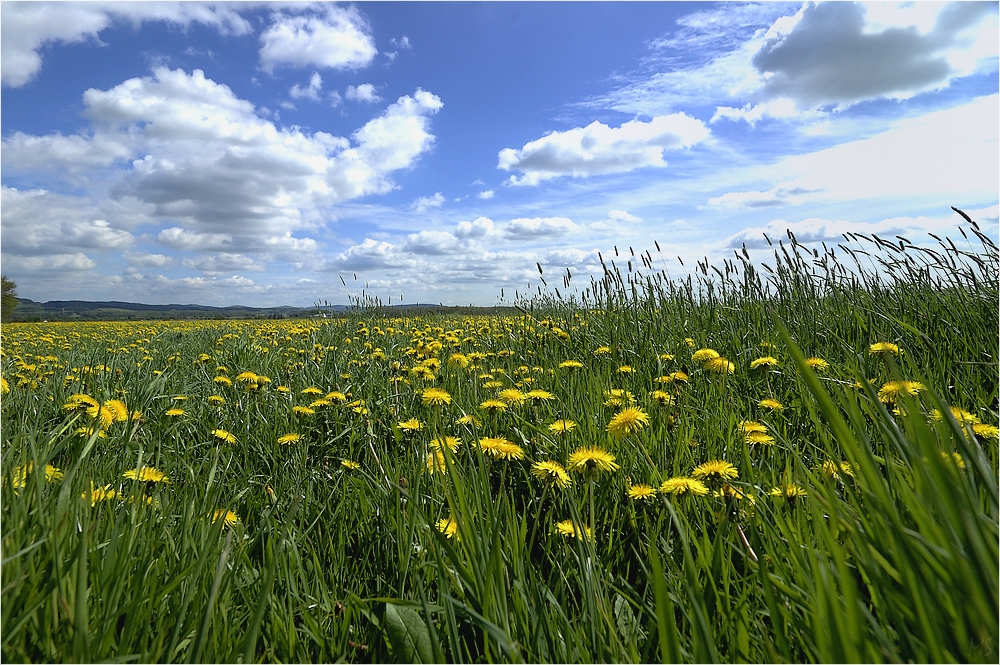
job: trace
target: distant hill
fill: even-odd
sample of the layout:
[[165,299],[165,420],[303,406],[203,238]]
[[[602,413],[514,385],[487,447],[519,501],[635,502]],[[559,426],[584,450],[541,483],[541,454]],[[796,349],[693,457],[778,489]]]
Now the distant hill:
[[[316,316],[343,316],[355,308],[345,305],[324,305],[305,308],[286,306],[264,308],[244,306],[216,307],[192,304],[153,305],[118,301],[82,301],[78,300],[37,302],[26,298],[18,298],[18,305],[10,317],[11,322],[42,321],[109,321],[132,320],[256,319],[306,318]],[[400,314],[439,312],[470,314],[496,313],[499,308],[461,307],[447,307],[431,304],[403,304],[381,308]]]

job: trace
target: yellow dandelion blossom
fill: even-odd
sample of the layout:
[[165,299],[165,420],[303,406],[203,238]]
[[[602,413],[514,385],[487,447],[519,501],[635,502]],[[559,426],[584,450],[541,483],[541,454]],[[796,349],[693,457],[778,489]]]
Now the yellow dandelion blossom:
[[555,399],[554,395],[547,391],[539,389],[533,389],[524,394],[527,398],[534,401],[550,401]]
[[687,374],[681,371],[677,371],[657,378],[656,382],[664,384],[668,384],[676,382],[686,382],[690,379]]
[[606,428],[609,433],[616,437],[623,437],[640,431],[644,426],[649,424],[649,415],[637,407],[627,407],[613,416]]
[[652,486],[644,484],[636,484],[628,487],[626,493],[629,499],[636,501],[651,501],[656,499],[656,491]]
[[954,463],[956,467],[962,470],[966,470],[966,464],[964,459],[958,452],[953,452],[949,454],[941,450],[941,457],[947,462]]
[[744,435],[744,440],[747,444],[756,445],[772,445],[776,442],[772,436],[765,432],[749,432]]
[[216,395],[211,395],[207,398],[207,402],[211,405],[216,406],[220,406],[225,404],[226,400],[222,396]]
[[988,424],[983,424],[979,423],[972,426],[973,433],[978,436],[985,439],[996,439],[1000,438],[1000,429],[996,426]]
[[9,394],[10,390],[9,384],[5,378],[0,377],[0,393],[5,394]]
[[759,368],[768,369],[776,368],[779,364],[777,359],[772,356],[765,356],[753,360],[750,364],[750,369],[755,369]]
[[213,378],[213,380],[216,384],[225,386],[230,387],[232,386],[232,380],[226,376],[221,375]]
[[870,345],[869,350],[869,355],[882,354],[888,354],[899,355],[901,351],[900,347],[895,344],[887,342],[877,342]]
[[575,537],[581,540],[585,539],[589,540],[593,537],[590,527],[584,527],[582,531],[578,529],[572,520],[564,520],[554,525],[554,533],[560,535],[567,537]]
[[692,472],[692,476],[697,479],[701,480],[710,484],[717,484],[729,480],[734,480],[738,478],[738,470],[730,463],[723,460],[711,460],[695,467]]
[[537,479],[549,485],[562,489],[569,487],[572,483],[572,479],[562,465],[554,461],[541,461],[532,465],[531,472]]
[[457,535],[458,527],[457,521],[451,517],[439,519],[435,524],[436,529],[449,539]]
[[314,386],[310,386],[300,391],[300,394],[305,395],[318,395],[323,394],[323,391],[317,387]]
[[456,423],[461,425],[478,427],[482,424],[480,420],[475,416],[471,414],[466,414],[456,420]]
[[735,370],[735,365],[725,358],[718,357],[707,360],[704,365],[704,368],[708,371],[718,374],[733,374]]
[[165,415],[169,417],[179,417],[184,415],[185,413],[184,409],[176,408],[173,408],[166,410]]
[[360,464],[351,460],[343,459],[340,465],[349,471],[354,471],[360,469]]
[[238,515],[233,511],[225,509],[218,509],[213,512],[212,521],[214,523],[221,519],[223,521],[224,527],[235,527],[240,521]]
[[297,405],[292,407],[292,412],[298,415],[311,415],[315,413],[315,410],[309,407]]
[[606,401],[605,399],[604,405],[610,407],[627,407],[632,406],[635,402],[634,395],[629,391],[622,389],[613,389],[605,393]]
[[406,433],[412,433],[423,429],[424,425],[418,418],[411,418],[407,420],[402,421],[397,424],[398,429]]
[[610,347],[606,346],[600,346],[593,351],[594,355],[596,356],[609,354],[611,351]]
[[447,468],[443,451],[439,449],[434,449],[426,456],[426,465],[428,472],[432,474],[439,473],[446,473]]
[[107,484],[102,487],[95,488],[91,480],[91,487],[89,492],[85,492],[81,495],[83,499],[88,499],[91,503],[91,508],[100,502],[124,498],[120,491],[115,490],[111,484]]
[[503,381],[495,380],[485,381],[482,388],[490,390],[501,388],[505,385]]
[[601,448],[596,446],[579,448],[570,455],[567,465],[568,469],[572,471],[597,473],[608,471],[618,471],[619,465],[615,463],[615,456]]
[[343,392],[337,391],[331,391],[325,395],[325,399],[334,402],[334,401],[344,403],[342,402],[347,402],[348,398]]
[[629,365],[622,365],[618,367],[617,372],[623,374],[630,374],[635,372],[634,368]]
[[288,433],[278,437],[277,442],[280,444],[287,444],[298,443],[303,439],[303,435],[299,433]]
[[584,366],[582,362],[573,359],[569,359],[562,362],[558,365],[559,368],[572,369],[582,368]]
[[216,438],[224,442],[229,443],[236,443],[236,437],[228,431],[221,429],[216,429],[212,431],[212,435]]
[[797,499],[806,497],[808,494],[805,489],[795,484],[789,483],[773,487],[769,493],[772,497],[783,498],[790,504],[794,504]]
[[826,477],[835,480],[841,480],[841,474],[845,475],[849,477],[854,477],[853,469],[849,463],[838,463],[831,460],[827,460],[816,467],[816,470]]
[[435,387],[430,387],[422,390],[422,403],[426,406],[442,406],[450,404],[452,399],[449,393],[443,389]]
[[674,356],[671,354],[667,353],[663,353],[658,356],[659,360],[664,361],[670,361],[674,360]]
[[550,433],[557,435],[564,434],[569,432],[576,428],[577,424],[571,420],[560,419],[553,422],[547,428]]
[[78,393],[70,396],[65,403],[62,408],[68,411],[86,411],[90,408],[97,408],[100,404],[97,400],[85,394]]
[[169,484],[171,481],[167,475],[152,467],[143,467],[126,471],[123,475],[124,478],[134,480],[157,483],[164,483]]
[[878,393],[879,400],[886,404],[894,403],[901,395],[914,396],[925,390],[925,386],[921,383],[913,381],[890,381],[883,384]]
[[697,362],[705,362],[714,359],[721,357],[719,353],[713,349],[709,348],[703,348],[694,352],[691,358],[692,361]]
[[785,408],[780,402],[772,398],[766,398],[759,401],[758,404],[759,407],[775,411],[781,411]]
[[75,430],[75,433],[85,438],[89,438],[95,434],[96,431],[98,438],[106,438],[107,435],[104,429],[99,428],[87,427],[80,427]]
[[815,371],[820,372],[828,369],[829,365],[828,361],[818,357],[810,357],[805,360],[805,363]]
[[768,430],[766,425],[753,421],[741,421],[738,426],[741,433],[746,434],[753,432],[757,432],[766,433]]
[[[981,423],[979,417],[972,413],[962,408],[953,406],[948,408],[953,416],[960,425],[973,424]],[[943,420],[943,416],[939,410],[933,409],[930,414],[931,419],[937,421]]]
[[[28,474],[34,472],[34,463],[30,462],[24,467],[18,466],[13,469],[12,478],[12,485],[16,490],[25,486]],[[64,479],[64,474],[60,469],[50,464],[46,464],[44,468],[45,481],[51,483]]]
[[457,450],[462,445],[462,441],[456,437],[450,436],[441,437],[432,439],[429,443],[430,448],[438,450],[442,449],[446,447],[453,452]]
[[508,404],[501,400],[492,398],[483,401],[480,405],[480,409],[493,413],[501,413],[507,410]]
[[497,397],[511,406],[516,406],[522,404],[527,398],[526,394],[514,388],[510,388],[503,390],[501,390]]
[[672,404],[674,400],[673,396],[665,391],[661,390],[654,390],[650,392],[650,399],[657,404],[661,406],[666,406]]
[[702,482],[694,478],[683,476],[671,478],[663,482],[660,487],[660,492],[666,494],[677,496],[688,494],[694,496],[700,496],[707,495],[709,491],[708,487]]

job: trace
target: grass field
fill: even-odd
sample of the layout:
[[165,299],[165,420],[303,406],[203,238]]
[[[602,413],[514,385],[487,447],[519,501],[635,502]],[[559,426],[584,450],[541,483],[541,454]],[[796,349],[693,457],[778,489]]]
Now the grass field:
[[2,328],[2,657],[4,661],[185,662],[670,661],[998,661],[998,256],[995,244],[968,226],[961,241],[923,250],[902,239],[849,237],[834,256],[785,239],[765,265],[735,260],[671,282],[653,254],[624,255],[572,299],[572,275],[563,276],[560,294],[524,302],[521,317],[389,319],[373,307],[329,320],[100,324],[11,324]]

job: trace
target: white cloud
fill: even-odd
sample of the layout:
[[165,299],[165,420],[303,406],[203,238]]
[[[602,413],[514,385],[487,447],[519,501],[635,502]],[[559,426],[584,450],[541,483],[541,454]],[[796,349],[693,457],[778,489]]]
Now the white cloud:
[[117,20],[126,20],[136,24],[146,21],[161,21],[184,27],[197,23],[213,27],[222,34],[249,34],[252,30],[250,24],[237,13],[236,8],[226,3],[212,5],[188,2],[4,2],[2,10],[2,21],[0,25],[0,75],[3,85],[19,87],[30,81],[42,68],[41,48],[50,43],[76,43],[90,39],[97,41],[99,33]]
[[[114,200],[133,200],[150,215],[169,219],[176,228],[208,238],[225,236],[233,242],[227,249],[244,251],[261,245],[262,239],[321,224],[334,204],[371,194],[384,193],[394,188],[390,173],[411,166],[433,143],[428,117],[443,106],[438,97],[419,88],[413,96],[403,96],[356,131],[350,139],[319,132],[308,134],[296,127],[282,128],[256,114],[253,104],[234,95],[232,90],[205,77],[203,72],[156,68],[151,76],[128,80],[108,90],[89,89],[84,94],[84,116],[92,120],[95,131],[70,137],[15,135],[3,141],[4,172],[60,171],[68,177],[94,163],[117,170],[103,172],[102,182]],[[160,241],[187,244],[186,239],[169,230]]]
[[595,267],[600,265],[599,252],[596,248],[588,251],[575,248],[564,248],[549,250],[545,256],[544,265],[561,268],[582,268]]
[[320,96],[320,92],[322,88],[322,77],[318,72],[314,72],[311,77],[308,86],[303,88],[296,84],[289,90],[290,96],[295,99],[299,99],[305,97],[319,102]]
[[455,235],[460,238],[481,238],[494,234],[494,223],[490,218],[484,217],[479,217],[471,222],[467,221],[463,221],[458,224],[456,228]]
[[410,234],[401,249],[407,252],[423,255],[446,255],[455,253],[464,247],[457,237],[447,232],[422,230],[418,233]]
[[412,47],[411,43],[407,36],[403,35],[400,39],[392,38],[390,40],[390,45],[402,49],[411,49]]
[[195,251],[228,249],[232,246],[232,236],[224,234],[192,232],[179,227],[172,227],[160,231],[156,241],[165,246],[176,249]]
[[129,262],[131,266],[135,266],[153,268],[163,268],[173,265],[174,259],[165,255],[156,253],[146,253],[136,252],[138,253],[125,252],[123,256]]
[[234,253],[219,253],[184,259],[182,263],[186,267],[209,273],[229,273],[235,271],[262,271],[267,268],[264,263],[244,254]]
[[414,266],[412,259],[402,256],[393,244],[383,241],[366,238],[362,243],[353,246],[329,260],[326,266],[326,270],[343,270],[360,271],[376,269],[403,268]]
[[15,255],[4,257],[5,271],[9,271],[14,274],[19,273],[31,273],[54,274],[62,273],[61,278],[65,279],[69,277],[64,273],[89,271],[97,267],[97,263],[84,253],[79,252],[70,254],[51,254],[44,256],[21,256]]
[[508,238],[515,239],[554,237],[561,236],[580,228],[569,219],[564,217],[537,218],[521,218],[513,219],[504,229],[504,233]]
[[440,192],[436,192],[434,195],[430,196],[421,197],[416,200],[413,205],[414,209],[419,213],[423,213],[432,208],[437,208],[441,207],[445,200],[444,196]]
[[326,4],[322,13],[309,11],[303,14],[291,14],[292,9],[276,12],[271,15],[272,23],[260,38],[262,44],[259,54],[262,67],[270,74],[279,64],[295,67],[318,67],[336,69],[355,69],[369,65],[378,52],[369,25],[356,8]]
[[374,84],[366,83],[356,86],[350,85],[346,90],[345,95],[346,99],[353,101],[368,103],[376,103],[382,101],[381,97],[377,95]]
[[[970,74],[978,68],[995,65],[997,54],[996,4],[990,3],[954,3],[937,5],[934,18],[930,7],[906,11],[875,9],[876,24],[868,23],[864,5],[842,2],[806,4],[792,20],[776,23],[769,31],[761,48],[751,61],[764,78],[761,94],[766,98],[784,97],[794,99],[804,108],[826,105],[848,105],[864,100],[881,98],[904,99],[922,91],[945,88],[952,79]],[[923,34],[911,20],[930,30]]]
[[707,127],[699,120],[683,113],[676,113],[666,116],[658,116],[647,122],[632,120],[615,129],[596,121],[586,127],[551,133],[518,149],[507,148],[499,152],[498,168],[523,172],[523,176],[512,175],[508,182],[517,185],[536,185],[542,181],[561,176],[587,177],[600,174],[626,172],[643,167],[666,167],[663,155],[664,150],[687,148],[707,139],[710,133]]
[[730,192],[720,196],[709,199],[707,203],[708,206],[733,209],[742,208],[754,208],[773,207],[796,204],[802,201],[802,196],[812,191],[786,184],[776,186],[766,191],[756,191]]
[[488,200],[493,198],[495,194],[494,190],[486,190],[479,193],[477,197],[484,200]]

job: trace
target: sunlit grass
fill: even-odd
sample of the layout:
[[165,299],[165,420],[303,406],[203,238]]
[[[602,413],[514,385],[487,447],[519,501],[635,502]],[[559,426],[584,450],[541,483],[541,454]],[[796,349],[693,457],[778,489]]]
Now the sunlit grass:
[[998,661],[997,250],[976,231],[978,249],[918,249],[907,243],[853,237],[837,253],[815,254],[787,240],[763,266],[737,260],[674,283],[652,269],[640,275],[613,264],[579,296],[520,301],[521,317],[392,317],[377,308],[359,308],[343,319],[296,321],[11,324],[2,328],[2,654],[4,661],[537,661]]

